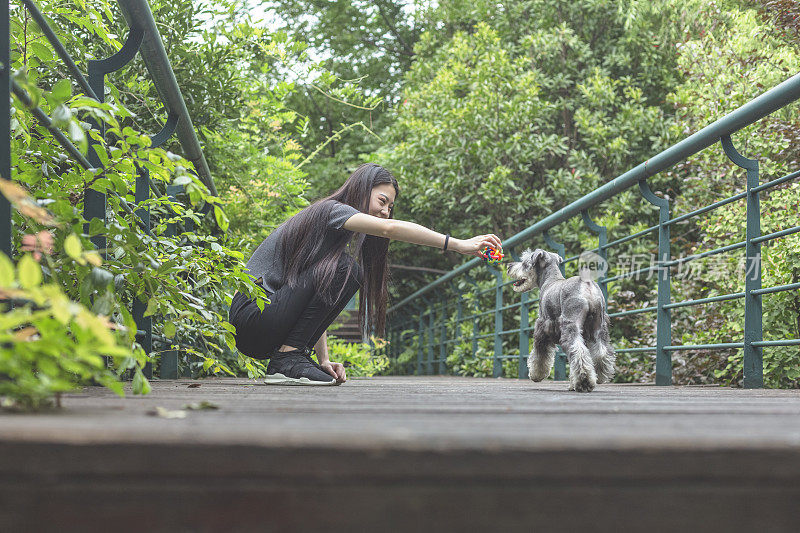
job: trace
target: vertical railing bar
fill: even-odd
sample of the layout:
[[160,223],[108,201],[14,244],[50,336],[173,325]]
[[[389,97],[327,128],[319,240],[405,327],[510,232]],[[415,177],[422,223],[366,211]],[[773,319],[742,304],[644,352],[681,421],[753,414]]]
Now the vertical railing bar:
[[[141,345],[146,354],[152,353],[153,346],[152,341],[152,316],[144,316],[147,302],[140,299],[139,296],[134,294],[133,298],[132,315],[137,325],[137,329],[144,332],[144,337],[142,338]],[[145,167],[139,165],[135,185],[135,203],[138,205],[150,198],[150,185],[149,170]],[[135,215],[139,218],[144,225],[147,233],[150,234],[151,228],[150,212],[148,208],[138,208]],[[143,369],[143,373],[148,379],[152,377],[153,373],[152,363],[148,361]]]
[[502,288],[503,277],[502,272],[497,268],[490,266],[490,269],[494,275],[496,284],[495,289],[495,303],[494,320],[495,324],[494,335],[493,366],[493,378],[502,377],[503,373],[502,362],[502,338],[499,332],[503,331],[503,320],[501,308],[503,307],[503,286]]
[[[567,361],[567,357],[559,343],[556,348],[556,352],[554,358],[554,381],[563,381],[567,380],[566,365]],[[562,258],[562,262],[559,264],[559,268],[563,276],[565,276],[565,265],[564,261],[565,255],[565,244],[557,242],[550,235],[549,231],[545,230],[544,237],[546,244],[554,250]]]
[[639,185],[640,193],[649,203],[659,208],[658,254],[657,325],[656,354],[656,385],[667,386],[672,384],[672,369],[671,352],[664,348],[671,345],[671,309],[667,307],[670,303],[671,279],[670,267],[668,265],[671,260],[670,244],[669,201],[654,194],[650,188],[646,180],[640,180]]
[[431,305],[429,307],[429,321],[428,325],[429,337],[429,341],[427,345],[426,375],[433,375],[433,360],[434,356],[433,349],[433,345],[435,337],[435,307]]
[[441,321],[439,345],[439,357],[438,374],[446,374],[446,366],[445,362],[446,356],[446,347],[445,342],[447,338],[447,316],[445,286],[440,293],[441,311]]
[[[528,379],[528,367],[527,360],[530,352],[529,331],[528,333],[529,319],[528,292],[523,292],[520,296],[520,318],[518,370],[518,379]],[[520,258],[514,248],[509,248],[509,253],[514,260],[519,262]]]
[[[0,174],[3,179],[11,181],[11,123],[10,119],[11,107],[10,101],[11,97],[11,78],[10,73],[11,69],[10,54],[10,9],[8,0],[0,0],[1,5],[0,12],[0,82],[2,86],[0,93],[0,142]],[[0,195],[0,250],[10,258],[12,257],[12,212],[10,202],[4,195]]]
[[[106,74],[116,71],[132,60],[140,47],[144,35],[142,31],[135,28],[131,28],[123,47],[117,52],[108,58],[100,60],[88,60],[88,82],[95,94],[97,101],[103,103],[105,99],[105,78]],[[84,217],[87,222],[84,232],[89,233],[89,224],[93,218],[98,218],[107,226],[106,205],[106,195],[89,187],[84,193]],[[98,142],[89,137],[89,148],[87,159],[93,168],[103,168],[99,158],[93,147]],[[89,238],[98,249],[102,250],[105,258],[106,240],[105,235],[97,235]],[[105,123],[90,118],[93,127],[98,130],[101,138],[105,138]]]
[[422,375],[423,345],[424,347],[424,314],[422,310],[418,308],[419,323],[418,326],[418,346],[417,369],[417,375]]
[[[181,350],[170,349],[161,353],[161,378],[166,379],[178,379],[179,375],[179,364],[181,357]],[[177,202],[177,196],[184,188],[178,185],[167,185],[166,190],[166,194],[168,199],[173,202]],[[164,235],[167,237],[174,237],[176,232],[177,223],[168,223]],[[186,377],[186,368],[183,374]]]
[[[470,337],[471,343],[471,354],[472,358],[477,357],[478,343],[477,337],[480,329],[479,317],[473,317],[472,326],[472,336]],[[478,287],[477,283],[470,274],[464,274],[464,279],[477,290]],[[472,309],[471,314],[475,314],[479,308],[479,303],[476,297],[472,299]]]
[[[596,224],[590,217],[587,210],[580,211],[586,227],[598,235],[598,254],[607,264],[607,252],[606,248],[607,242],[607,227]],[[606,311],[608,301],[606,276],[604,273],[598,281],[598,283],[603,294]]]
[[458,295],[457,308],[457,312],[456,329],[454,333],[454,339],[461,339],[463,336],[462,332],[463,310],[463,296],[459,290]]
[[720,138],[724,153],[739,167],[746,169],[747,177],[745,268],[745,301],[743,367],[743,387],[748,388],[763,388],[763,370],[762,347],[752,344],[763,340],[763,315],[761,294],[752,292],[762,288],[760,243],[752,241],[761,236],[760,219],[760,201],[758,191],[753,191],[759,184],[759,161],[745,158],[735,148],[729,135]]

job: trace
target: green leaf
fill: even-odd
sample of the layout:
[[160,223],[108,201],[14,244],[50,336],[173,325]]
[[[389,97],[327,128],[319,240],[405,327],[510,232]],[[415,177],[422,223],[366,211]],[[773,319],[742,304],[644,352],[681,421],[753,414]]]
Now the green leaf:
[[171,338],[175,336],[176,332],[176,327],[174,323],[170,321],[168,321],[163,324],[163,332],[166,337]]
[[151,387],[148,381],[144,376],[141,371],[141,369],[137,366],[135,374],[133,380],[132,386],[134,394],[140,394],[144,395],[149,393],[151,391]]
[[52,96],[57,102],[61,103],[67,101],[71,96],[72,90],[71,83],[70,79],[66,78],[59,81],[53,86],[52,91]]
[[82,247],[80,239],[75,233],[68,235],[64,242],[64,249],[68,256],[72,258],[72,259],[76,259],[80,257],[82,253]]
[[46,61],[50,61],[54,59],[54,55],[52,50],[47,46],[40,42],[36,41],[28,44],[32,52],[41,60]]
[[15,275],[14,266],[12,262],[5,253],[0,253],[0,286],[5,287],[9,287],[14,284]]
[[224,212],[220,207],[215,205],[214,210],[215,218],[218,226],[223,232],[227,232],[229,225],[229,220],[227,216]]
[[59,128],[65,127],[69,125],[72,119],[72,114],[68,107],[64,103],[56,106],[52,113],[51,117],[53,125]]
[[93,148],[98,156],[103,167],[109,167],[109,157],[107,152],[105,148],[102,144],[97,143],[92,145]]
[[111,291],[107,291],[100,297],[95,299],[92,309],[94,313],[106,316],[110,316],[110,315],[114,308],[115,300]]
[[90,275],[90,279],[94,288],[104,288],[113,282],[114,277],[112,273],[102,268],[98,267],[93,267]]
[[106,233],[107,229],[103,221],[99,218],[93,218],[89,224],[89,229],[88,233],[93,236]]
[[18,276],[20,283],[23,288],[29,289],[37,287],[42,283],[42,275],[41,266],[34,260],[30,254],[25,254],[20,260],[18,264]]
[[148,302],[146,309],[143,316],[146,317],[154,315],[158,309],[158,302],[156,297],[151,297]]
[[86,133],[76,120],[72,120],[69,125],[68,130],[70,139],[73,143],[78,144],[78,147],[82,154],[86,155],[88,152],[88,141]]
[[181,186],[186,185],[190,183],[192,183],[192,179],[190,176],[186,175],[182,175],[178,177],[173,181],[173,185],[177,186]]
[[235,337],[230,333],[229,332],[225,332],[224,337],[226,343],[231,350],[235,351],[236,349]]

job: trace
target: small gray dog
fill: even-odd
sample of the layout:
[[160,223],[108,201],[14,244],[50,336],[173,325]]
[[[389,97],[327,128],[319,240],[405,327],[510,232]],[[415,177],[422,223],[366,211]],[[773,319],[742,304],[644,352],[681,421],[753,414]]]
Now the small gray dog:
[[529,377],[537,382],[549,377],[554,361],[556,344],[560,344],[567,355],[570,366],[570,390],[581,392],[591,392],[597,383],[605,383],[613,377],[615,370],[615,353],[610,341],[608,326],[611,320],[605,310],[603,294],[596,282],[575,276],[565,280],[558,267],[563,260],[559,255],[539,249],[523,251],[520,262],[511,263],[508,267],[508,275],[517,281],[512,285],[515,292],[526,292],[537,286],[540,290],[539,313],[534,326],[534,348],[528,359]]

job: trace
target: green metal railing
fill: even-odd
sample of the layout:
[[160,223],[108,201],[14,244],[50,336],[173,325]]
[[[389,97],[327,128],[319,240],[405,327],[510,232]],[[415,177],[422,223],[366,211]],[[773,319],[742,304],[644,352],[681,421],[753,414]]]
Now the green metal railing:
[[[649,266],[611,277],[602,277],[597,281],[606,296],[608,284],[633,276],[657,273],[657,305],[638,309],[608,313],[614,318],[645,313],[655,314],[656,346],[617,349],[618,353],[655,352],[656,385],[672,384],[672,352],[682,350],[719,349],[743,349],[744,387],[751,388],[763,387],[762,348],[800,345],[800,339],[763,340],[761,296],[766,294],[799,289],[799,282],[762,289],[761,243],[800,232],[800,225],[762,235],[759,193],[800,177],[800,171],[759,185],[759,162],[739,155],[731,140],[732,134],[800,98],[800,78],[798,74],[694,134],[508,239],[502,245],[516,261],[518,249],[537,238],[565,259],[562,269],[580,256],[565,258],[565,246],[552,240],[549,230],[580,215],[586,229],[597,235],[598,246],[593,250],[605,259],[609,250],[626,242],[657,233],[658,258]],[[474,258],[405,298],[389,309],[388,353],[393,359],[410,347],[417,349],[416,373],[446,372],[446,358],[449,348],[471,346],[471,353],[462,354],[470,365],[491,360],[493,376],[502,376],[504,360],[518,359],[519,378],[527,378],[527,363],[532,328],[531,313],[535,314],[538,301],[527,294],[513,295],[514,303],[505,303],[504,290],[513,282],[505,281],[501,271]],[[718,142],[734,164],[746,170],[746,191],[677,217],[670,219],[670,202],[652,193],[647,179]],[[670,301],[671,267],[738,249],[744,249],[745,286],[742,292],[674,303]],[[679,223],[743,198],[746,202],[746,237],[744,241],[678,259],[671,258],[670,228]],[[689,345],[672,345],[671,309],[736,299],[744,299],[743,338],[741,342]],[[589,210],[606,200],[637,185],[642,198],[658,209],[658,224],[608,243],[606,229],[592,221]],[[519,341],[519,355],[504,355],[503,340],[517,334]],[[559,350],[555,363],[555,380],[566,380],[566,357]],[[490,280],[476,282],[471,271],[480,266],[489,273]],[[482,339],[493,339],[491,355],[479,353],[478,344]],[[519,318],[513,317],[518,326],[504,330],[504,318],[519,309]],[[494,318],[493,333],[480,334],[480,322],[488,323],[488,317]],[[485,298],[494,293],[493,306]],[[471,335],[465,335],[471,324]]]
[[[167,118],[160,132],[151,136],[151,147],[162,146],[175,132],[187,159],[193,163],[199,179],[208,187],[212,195],[217,195],[216,187],[205,159],[147,0],[119,0],[120,9],[128,24],[130,31],[121,49],[109,58],[88,61],[87,76],[83,75],[33,0],[22,0],[23,7],[35,22],[84,94],[100,102],[104,101],[106,75],[116,72],[132,61],[139,52],[167,111]],[[10,128],[10,96],[12,92],[27,107],[41,125],[48,130],[76,163],[86,169],[103,169],[102,164],[96,152],[90,148],[85,157],[60,130],[52,125],[51,120],[41,108],[33,106],[28,92],[12,79],[10,69],[10,15],[9,2],[0,0],[0,121],[0,176],[11,179]],[[183,190],[182,186],[167,185],[164,189],[150,179],[148,170],[140,166],[134,190],[135,205],[131,205],[113,190],[102,193],[89,188],[84,193],[84,218],[89,222],[96,217],[106,225],[106,193],[115,195],[126,212],[134,217],[142,231],[151,236],[151,213],[146,209],[136,209],[136,205],[150,198],[151,191],[159,197],[167,196],[174,201]],[[166,346],[186,344],[154,335],[152,331],[152,317],[144,315],[147,303],[135,299],[132,312],[137,325],[137,337],[146,353],[152,352],[154,339]],[[0,251],[12,257],[11,207],[7,199],[0,195]],[[179,353],[176,349],[161,352],[160,367],[160,378],[178,378]],[[97,248],[106,249],[105,237],[101,235],[90,238]],[[179,229],[179,224],[168,224],[166,235],[174,235]],[[144,369],[144,375],[152,378],[152,368],[149,362]],[[182,229],[193,231],[193,223],[188,219]],[[93,127],[104,133],[104,125],[95,123]],[[90,146],[96,142],[89,138]]]

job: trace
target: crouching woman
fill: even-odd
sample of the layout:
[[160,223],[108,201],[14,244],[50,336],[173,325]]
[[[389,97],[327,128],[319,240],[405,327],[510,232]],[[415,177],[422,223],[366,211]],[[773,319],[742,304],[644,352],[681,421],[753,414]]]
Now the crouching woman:
[[[359,166],[337,191],[307,207],[283,223],[260,244],[247,262],[248,273],[265,292],[271,303],[261,312],[256,303],[237,292],[232,301],[229,320],[236,328],[236,346],[243,354],[258,359],[269,359],[265,383],[270,384],[313,385],[333,385],[347,381],[343,365],[329,360],[325,331],[359,289],[359,324],[362,330],[382,334],[385,323],[388,272],[387,253],[391,239],[477,256],[484,245],[501,249],[501,240],[494,234],[479,235],[465,240],[456,239],[411,222],[392,219],[395,202],[399,193],[398,183],[391,173],[379,165],[369,163]],[[311,357],[315,352],[318,362]]]

